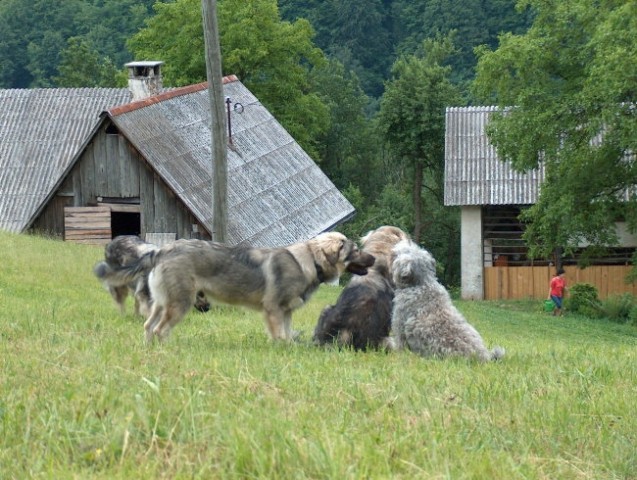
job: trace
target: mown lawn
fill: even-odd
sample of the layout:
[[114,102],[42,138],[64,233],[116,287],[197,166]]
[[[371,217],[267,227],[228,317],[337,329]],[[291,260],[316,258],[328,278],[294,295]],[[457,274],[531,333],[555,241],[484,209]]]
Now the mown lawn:
[[622,479],[637,478],[637,327],[571,316],[556,319],[542,312],[541,302],[455,302],[490,345],[501,344],[508,351],[503,361],[484,365],[461,359],[444,360],[424,359],[407,352],[385,354],[317,349],[308,341],[322,306],[335,301],[340,289],[324,286],[294,318],[294,327],[303,331],[300,342],[290,345],[269,342],[259,313],[221,306],[205,314],[192,312],[163,345],[144,346],[141,320],[131,314],[120,316],[108,294],[92,275],[92,266],[103,256],[102,248],[73,245],[41,238],[0,233],[0,478],[101,479],[175,478],[360,479]]

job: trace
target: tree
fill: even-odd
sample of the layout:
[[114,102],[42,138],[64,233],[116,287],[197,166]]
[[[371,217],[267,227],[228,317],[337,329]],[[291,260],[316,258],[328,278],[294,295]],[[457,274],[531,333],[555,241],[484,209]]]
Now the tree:
[[87,41],[79,37],[71,37],[68,41],[68,47],[61,54],[61,60],[58,66],[58,71],[59,75],[53,79],[58,87],[115,87],[124,82],[118,82],[119,71],[111,61],[107,58],[100,58],[99,54],[89,46]]
[[363,2],[359,0],[279,0],[279,4],[285,18],[292,19],[306,18],[317,33],[315,41],[331,58],[336,59],[349,70],[355,72],[363,89],[368,95],[378,98],[382,93],[384,80],[387,76],[394,57],[391,35],[391,26],[392,20],[389,7],[390,1],[384,0],[367,0]]
[[27,2],[20,0],[0,0],[0,87],[11,88],[25,88],[41,86],[55,86],[54,77],[58,75],[59,64],[62,60],[61,54],[68,46],[67,41],[74,37],[82,38],[102,58],[109,57],[117,68],[121,68],[125,62],[130,60],[130,54],[126,49],[124,40],[143,25],[143,21],[149,14],[149,7],[155,0],[109,0],[105,1],[65,0],[34,0]]
[[[218,17],[224,74],[235,74],[277,118],[297,141],[312,155],[316,156],[316,138],[329,127],[328,109],[313,90],[309,77],[311,70],[326,61],[323,52],[312,44],[313,31],[306,20],[298,20],[293,23],[281,21],[276,0],[224,0],[218,2]],[[154,58],[163,60],[166,64],[163,71],[165,84],[182,85],[206,80],[200,0],[177,0],[173,3],[159,3],[155,4],[156,15],[147,21],[147,26],[132,38],[128,44],[138,58]]]
[[424,38],[431,38],[438,34],[446,35],[455,30],[455,43],[458,47],[454,53],[449,56],[446,63],[452,67],[451,79],[454,83],[462,85],[465,90],[469,81],[473,79],[476,60],[474,48],[479,45],[485,44],[495,48],[497,44],[497,35],[502,32],[520,33],[526,30],[530,24],[527,10],[515,11],[515,0],[431,0],[424,2],[418,2],[411,0],[393,0],[392,5],[394,20],[394,40],[397,51],[409,55],[416,51]]
[[474,89],[477,96],[504,109],[488,126],[488,134],[500,157],[522,172],[544,165],[546,177],[537,203],[524,212],[523,218],[528,224],[524,235],[533,256],[547,257],[559,247],[568,253],[583,243],[599,246],[616,244],[615,221],[626,220],[631,231],[637,226],[637,199],[634,188],[637,183],[637,165],[633,159],[637,147],[637,110],[635,103],[637,92],[637,45],[634,41],[637,31],[637,2],[625,0],[606,0],[598,2],[583,0],[526,0],[520,6],[531,6],[537,15],[532,26],[525,35],[506,34],[500,37],[499,47],[494,51],[484,47],[478,50],[479,60]]
[[439,179],[444,163],[445,108],[449,105],[456,105],[462,102],[458,90],[449,80],[451,68],[442,64],[454,50],[451,36],[424,40],[421,54],[399,57],[392,70],[392,79],[387,83],[385,93],[382,98],[379,116],[379,126],[383,136],[388,143],[398,161],[404,163],[409,170],[412,181],[411,191],[414,216],[414,241],[420,241],[423,226],[422,205],[423,189],[427,185],[438,190],[438,198],[442,200],[442,184],[425,183],[426,172],[432,178]]
[[327,64],[312,71],[311,80],[318,94],[330,112],[329,128],[318,139],[319,162],[322,168],[338,188],[342,189],[354,184],[365,198],[375,197],[386,180],[385,173],[380,167],[377,160],[380,144],[373,129],[372,122],[364,115],[370,99],[363,92],[357,77],[354,73],[345,69],[344,65],[336,60],[330,60]]

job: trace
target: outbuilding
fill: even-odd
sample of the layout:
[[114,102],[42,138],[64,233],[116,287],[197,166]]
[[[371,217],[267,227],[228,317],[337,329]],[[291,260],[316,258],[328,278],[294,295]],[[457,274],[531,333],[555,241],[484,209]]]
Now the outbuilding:
[[[461,296],[465,299],[498,299],[547,298],[549,280],[555,273],[556,258],[532,259],[527,255],[528,249],[522,237],[525,227],[519,219],[520,211],[537,202],[544,177],[544,170],[541,163],[538,169],[524,173],[514,170],[510,164],[501,160],[485,132],[490,118],[499,108],[491,106],[449,107],[446,112],[444,204],[461,208]],[[592,266],[582,269],[577,267],[577,257],[559,258],[566,271],[569,284],[585,282],[596,286],[602,298],[626,292],[637,294],[637,285],[623,281],[632,267],[632,255],[637,245],[637,237],[628,233],[626,225],[620,222],[616,225],[621,244],[607,256],[593,260]]]
[[[209,99],[206,83],[165,90],[161,85],[161,62],[131,62],[129,67],[129,89],[41,89],[37,91],[0,91],[0,99],[15,99],[0,106],[0,119],[9,118],[11,128],[0,134],[0,196],[0,228],[18,232],[29,231],[45,232],[71,241],[102,244],[119,234],[136,234],[146,238],[212,238],[212,174]],[[228,163],[228,243],[261,246],[282,245],[304,240],[334,228],[354,215],[354,208],[308,155],[259,101],[234,75],[222,79],[229,127]],[[22,143],[21,133],[32,140]],[[19,101],[21,96],[27,99],[28,107]]]

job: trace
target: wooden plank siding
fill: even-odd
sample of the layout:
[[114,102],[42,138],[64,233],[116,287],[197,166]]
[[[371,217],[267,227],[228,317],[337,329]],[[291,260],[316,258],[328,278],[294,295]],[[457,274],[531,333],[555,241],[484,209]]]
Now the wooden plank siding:
[[[537,267],[484,267],[484,300],[519,299],[545,299],[548,294],[550,280],[555,272],[554,267],[544,266]],[[571,266],[565,266],[567,286],[571,286],[577,283],[588,283],[593,285],[597,288],[600,299],[605,299],[610,296],[625,293],[637,294],[637,283],[625,283],[625,279],[633,266],[614,266],[592,266],[582,269]]]
[[112,238],[111,223],[111,210],[107,207],[64,207],[64,214],[65,223],[64,236],[64,240],[77,243],[104,245],[108,243]]
[[[166,185],[158,175],[154,173],[122,134],[107,133],[106,128],[101,128],[95,135],[52,199],[34,223],[34,230],[65,238],[73,241],[87,238],[89,244],[93,239],[89,232],[69,230],[65,231],[66,216],[63,207],[92,207],[99,206],[106,207],[109,213],[109,232],[112,227],[110,223],[110,212],[140,212],[140,228],[142,237],[148,232],[176,232],[178,238],[198,238],[209,239],[210,237],[200,223]],[[197,226],[197,233],[193,233],[193,225]],[[133,199],[140,203],[128,203]]]

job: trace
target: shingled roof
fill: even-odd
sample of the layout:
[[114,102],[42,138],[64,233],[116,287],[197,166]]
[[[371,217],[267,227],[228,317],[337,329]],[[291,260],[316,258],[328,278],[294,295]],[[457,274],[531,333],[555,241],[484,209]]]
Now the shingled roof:
[[544,178],[544,171],[542,166],[537,170],[526,173],[521,173],[514,170],[510,163],[501,161],[487,136],[486,127],[491,116],[499,108],[490,106],[481,107],[451,107],[446,109],[444,204],[448,206],[493,205],[526,205],[533,204],[537,201],[541,184]]
[[[248,244],[258,246],[282,245],[308,239],[346,220],[354,214],[354,208],[308,155],[248,89],[234,76],[224,77],[224,95],[231,100],[231,113],[232,145],[228,152],[228,220],[227,243],[232,244]],[[178,89],[108,110],[104,115],[108,117],[175,194],[208,230],[212,232],[212,181],[210,116],[207,83],[203,83]],[[235,110],[235,103],[243,107]]]
[[83,88],[42,89],[0,89],[0,229],[16,232],[21,232],[28,228],[36,213],[71,163],[76,153],[87,140],[89,134],[99,121],[100,112],[110,107],[131,101],[129,89]]

